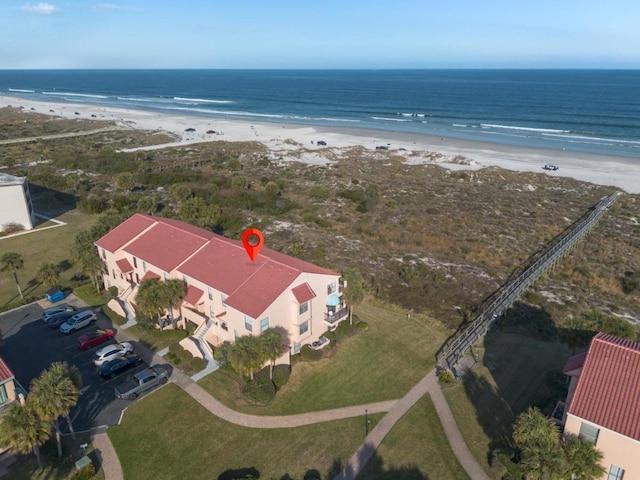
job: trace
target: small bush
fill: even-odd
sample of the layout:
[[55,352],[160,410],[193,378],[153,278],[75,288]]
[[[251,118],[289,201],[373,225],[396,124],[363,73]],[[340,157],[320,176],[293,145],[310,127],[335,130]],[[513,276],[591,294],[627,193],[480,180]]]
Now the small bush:
[[454,383],[455,379],[453,374],[450,370],[446,369],[442,369],[438,375],[438,378],[441,383],[448,384]]
[[192,375],[199,372],[204,369],[205,369],[207,365],[207,361],[205,359],[197,357],[193,357],[187,364],[187,368],[188,372]]
[[118,288],[115,286],[110,286],[112,287],[108,287],[107,291],[110,299],[115,299],[118,295]]
[[265,385],[271,383],[272,383],[270,377],[270,371],[269,367],[265,367],[259,371],[254,375],[254,381],[255,381],[261,385]]
[[300,353],[301,357],[304,359],[312,361],[319,360],[323,355],[321,351],[319,350],[314,350],[309,347],[309,345],[305,345],[301,348]]
[[89,464],[84,467],[76,472],[71,478],[71,480],[90,480],[94,477],[95,473],[95,468],[93,464]]
[[254,380],[246,383],[242,390],[242,394],[245,400],[251,403],[259,405],[267,405],[274,399],[276,391],[274,385],[270,382],[267,384],[261,384]]
[[273,382],[276,390],[280,390],[288,381],[290,377],[290,365],[276,365],[273,370]]
[[368,323],[363,321],[359,321],[357,324],[357,328],[360,330],[367,330],[368,328]]
[[22,224],[14,222],[10,222],[8,223],[3,225],[3,226],[2,230],[4,234],[8,235],[19,232],[25,230],[25,228]]
[[330,340],[331,342],[335,342],[336,341],[336,337],[335,332],[331,331],[328,331],[323,334],[323,336],[324,336]]

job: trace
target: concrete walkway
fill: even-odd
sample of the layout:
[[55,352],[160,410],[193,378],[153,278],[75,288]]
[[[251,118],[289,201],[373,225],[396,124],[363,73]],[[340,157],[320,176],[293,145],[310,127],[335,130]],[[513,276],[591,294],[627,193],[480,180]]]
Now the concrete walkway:
[[123,472],[116,452],[106,432],[92,435],[91,439],[94,447],[98,452],[105,478],[105,480],[124,480]]

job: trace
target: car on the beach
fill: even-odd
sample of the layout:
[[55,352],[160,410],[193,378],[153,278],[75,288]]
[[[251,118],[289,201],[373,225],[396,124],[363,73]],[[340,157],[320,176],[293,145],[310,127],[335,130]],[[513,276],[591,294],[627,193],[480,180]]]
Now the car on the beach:
[[553,171],[555,171],[559,169],[559,167],[555,165],[551,164],[545,164],[543,167],[543,169]]
[[389,147],[385,145],[378,145],[380,146],[376,146],[376,150],[389,150]]
[[196,131],[196,129],[192,127],[188,127],[190,128],[185,129],[185,131],[191,133]]
[[328,144],[324,141],[322,140],[316,142],[317,144],[317,145],[321,146],[325,146]]

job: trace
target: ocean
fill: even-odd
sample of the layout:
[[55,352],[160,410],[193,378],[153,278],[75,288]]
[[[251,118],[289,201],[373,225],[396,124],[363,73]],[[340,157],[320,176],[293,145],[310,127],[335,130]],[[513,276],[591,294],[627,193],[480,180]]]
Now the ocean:
[[424,134],[521,146],[560,149],[640,158],[640,70],[84,70],[8,71],[0,71],[0,95],[63,103],[76,103],[208,116],[249,121],[375,129]]

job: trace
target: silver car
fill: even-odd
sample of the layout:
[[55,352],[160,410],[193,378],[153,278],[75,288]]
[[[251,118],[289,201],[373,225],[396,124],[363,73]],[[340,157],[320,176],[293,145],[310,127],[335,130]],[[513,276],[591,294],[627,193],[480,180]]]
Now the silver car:
[[128,342],[118,343],[109,345],[102,348],[95,352],[93,359],[94,365],[98,366],[98,367],[109,361],[122,357],[129,353],[133,352],[133,346]]

